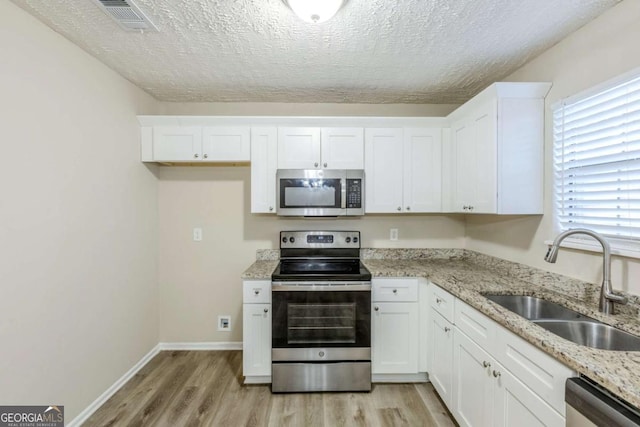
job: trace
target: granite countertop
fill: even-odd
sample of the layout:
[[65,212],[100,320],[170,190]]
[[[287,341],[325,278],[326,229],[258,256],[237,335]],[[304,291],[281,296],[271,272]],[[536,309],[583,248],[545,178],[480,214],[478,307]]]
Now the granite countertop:
[[[566,306],[581,313],[640,336],[640,323],[638,319],[639,298],[629,294],[630,305],[621,307],[621,314],[605,315],[597,311],[598,286],[519,264],[506,261],[465,250],[390,250],[362,249],[361,258],[374,277],[423,277],[436,284],[505,327],[573,369],[587,376],[622,398],[640,408],[640,352],[607,351],[581,346],[565,340],[485,298],[482,293],[529,295],[537,296]],[[268,279],[278,263],[277,259],[262,259],[257,261],[243,273],[242,279]]]

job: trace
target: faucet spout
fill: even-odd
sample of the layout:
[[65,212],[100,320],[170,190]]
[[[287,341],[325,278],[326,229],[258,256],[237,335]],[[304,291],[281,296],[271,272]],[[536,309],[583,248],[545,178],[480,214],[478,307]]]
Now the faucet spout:
[[549,248],[544,258],[545,262],[556,263],[559,248],[562,241],[569,236],[576,234],[582,234],[587,235],[595,239],[601,244],[603,251],[603,278],[600,295],[599,307],[600,311],[606,314],[614,314],[614,302],[621,304],[626,304],[627,300],[625,297],[614,294],[610,278],[611,263],[610,252],[610,246],[603,236],[591,230],[582,228],[576,228],[564,232],[558,235],[554,240],[552,244]]

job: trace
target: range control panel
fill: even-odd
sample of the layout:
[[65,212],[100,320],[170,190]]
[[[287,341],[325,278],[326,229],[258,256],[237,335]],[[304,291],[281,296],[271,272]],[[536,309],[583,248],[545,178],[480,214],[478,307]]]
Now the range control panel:
[[280,234],[280,248],[360,248],[360,231],[282,231]]

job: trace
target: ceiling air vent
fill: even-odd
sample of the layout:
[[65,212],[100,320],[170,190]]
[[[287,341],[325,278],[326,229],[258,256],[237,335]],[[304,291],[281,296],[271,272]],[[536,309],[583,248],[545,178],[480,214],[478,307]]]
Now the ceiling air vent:
[[127,31],[136,31],[140,32],[147,31],[158,31],[158,29],[147,17],[133,2],[132,0],[94,0],[100,7],[124,29]]

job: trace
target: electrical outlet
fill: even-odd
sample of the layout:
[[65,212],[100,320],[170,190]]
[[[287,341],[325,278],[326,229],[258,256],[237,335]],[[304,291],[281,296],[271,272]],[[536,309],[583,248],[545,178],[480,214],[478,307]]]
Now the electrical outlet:
[[203,237],[203,232],[202,228],[194,228],[193,231],[193,241],[202,241]]
[[229,315],[222,315],[218,316],[218,331],[231,331],[231,316]]
[[390,240],[393,241],[397,241],[398,239],[398,229],[396,228],[391,228],[390,231]]

